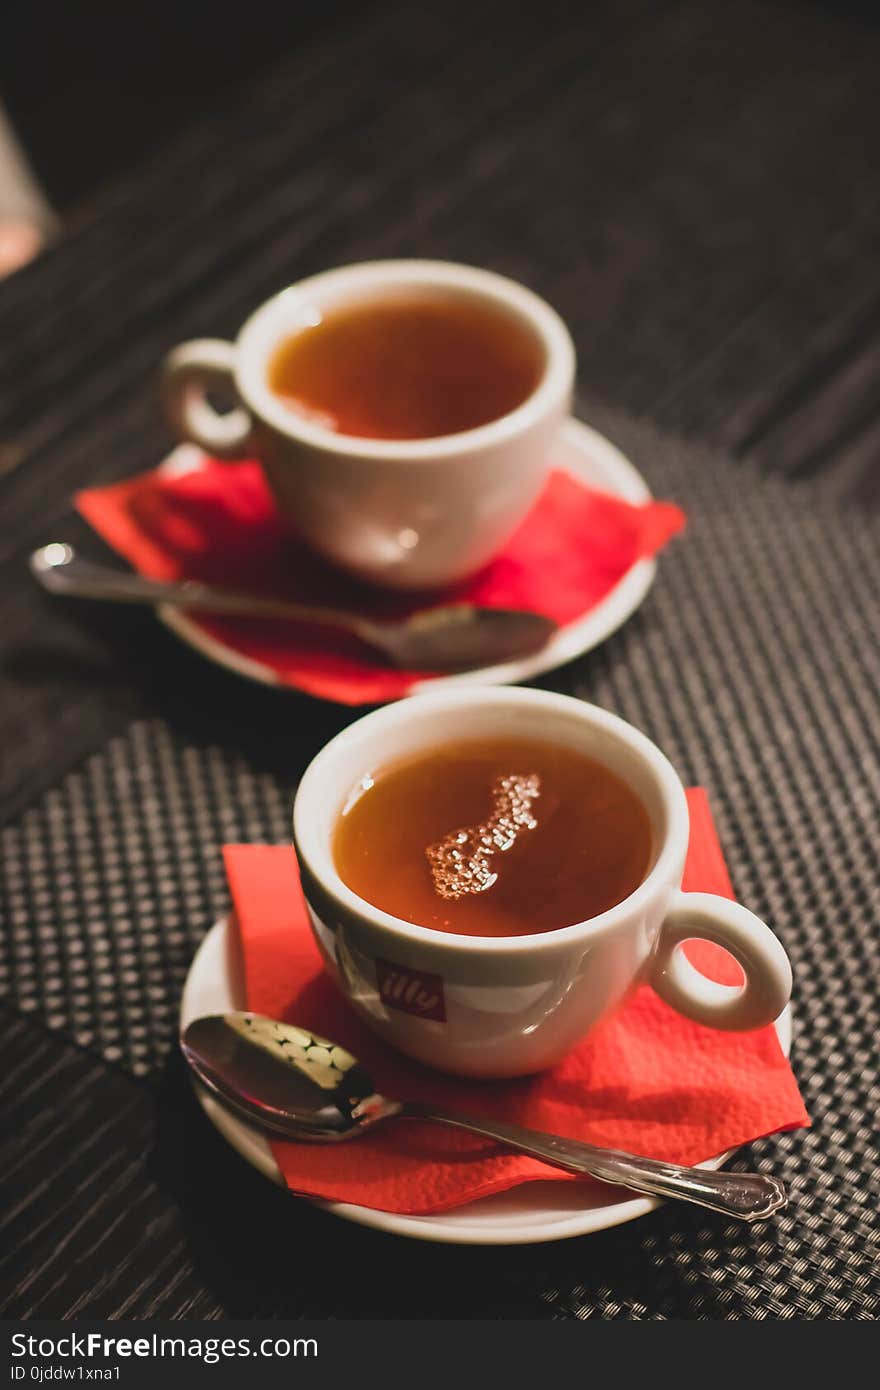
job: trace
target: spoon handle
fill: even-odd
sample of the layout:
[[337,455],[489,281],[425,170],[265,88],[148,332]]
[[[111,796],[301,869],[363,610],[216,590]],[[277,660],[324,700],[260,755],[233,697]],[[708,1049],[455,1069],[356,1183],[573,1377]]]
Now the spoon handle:
[[709,1170],[683,1166],[590,1145],[577,1141],[532,1130],[505,1122],[484,1120],[407,1103],[400,1113],[405,1117],[427,1120],[467,1130],[501,1142],[519,1151],[573,1173],[586,1174],[605,1182],[626,1187],[647,1195],[686,1201],[747,1222],[763,1220],[787,1203],[785,1189],[778,1179],[760,1174]]
[[372,625],[355,614],[329,608],[309,606],[248,591],[205,584],[197,581],[160,581],[81,559],[70,545],[55,543],[33,553],[30,564],[33,575],[46,591],[58,595],[132,604],[152,605],[166,603],[193,610],[288,620],[345,630],[368,638],[373,632]]

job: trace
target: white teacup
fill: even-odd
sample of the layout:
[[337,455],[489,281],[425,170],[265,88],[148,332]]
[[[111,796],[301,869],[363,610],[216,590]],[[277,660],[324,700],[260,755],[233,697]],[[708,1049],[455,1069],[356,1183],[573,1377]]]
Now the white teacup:
[[[683,787],[667,758],[642,734],[616,716],[571,698],[531,689],[462,690],[419,696],[365,716],[331,741],[306,769],[294,805],[294,836],[312,928],[327,967],[357,1012],[394,1047],[438,1069],[481,1078],[527,1074],[552,1065],[640,983],[649,983],[673,1008],[702,1024],[725,1030],[748,1030],[773,1022],[790,999],[791,971],[785,951],[768,926],[742,906],[710,894],[680,892],[689,834],[687,803]],[[650,815],[654,846],[652,866],[639,887],[623,902],[594,918],[562,929],[522,937],[488,938],[453,935],[403,921],[363,901],[341,880],[332,860],[332,835],[345,802],[360,779],[398,759],[440,747],[463,730],[476,740],[508,735],[538,738],[578,750],[604,763],[634,788]],[[743,986],[721,986],[698,973],[680,949],[682,943],[697,937],[723,946],[739,963],[746,977]]]
[[[282,515],[317,552],[363,579],[400,589],[450,584],[475,572],[501,548],[538,497],[551,463],[554,437],[570,410],[576,357],[569,333],[553,309],[529,290],[495,273],[443,262],[403,260],[357,264],[307,278],[267,301],[246,322],[235,343],[208,339],[185,343],[169,353],[161,378],[165,412],[177,434],[221,458],[259,457]],[[543,371],[534,390],[518,408],[478,428],[427,439],[391,440],[345,436],[294,412],[269,388],[268,365],[279,343],[335,307],[424,290],[448,297],[465,297],[504,311],[533,334],[543,353]],[[206,399],[208,390],[231,387],[239,405],[230,414],[219,414]]]

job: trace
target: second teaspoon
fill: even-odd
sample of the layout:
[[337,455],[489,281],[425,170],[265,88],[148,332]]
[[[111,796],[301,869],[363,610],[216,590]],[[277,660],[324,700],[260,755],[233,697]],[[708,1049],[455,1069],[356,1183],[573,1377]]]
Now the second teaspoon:
[[42,588],[55,595],[146,605],[168,604],[191,610],[288,621],[350,633],[381,653],[395,666],[413,670],[455,670],[487,666],[532,654],[544,648],[559,626],[543,615],[522,610],[486,608],[463,603],[429,608],[404,619],[392,621],[369,619],[356,613],[302,604],[255,593],[189,581],[171,583],[153,580],[81,559],[71,545],[56,541],[31,553],[30,569]]
[[354,1057],[338,1045],[304,1029],[245,1011],[199,1017],[186,1027],[181,1038],[182,1051],[198,1079],[242,1118],[289,1139],[331,1142],[356,1138],[378,1123],[394,1119],[420,1119],[471,1131],[572,1173],[583,1174],[648,1195],[683,1200],[747,1222],[761,1221],[786,1204],[786,1193],[779,1180],[763,1174],[705,1170],[601,1148],[505,1122],[451,1112],[412,1101],[396,1101],[378,1094],[369,1073]]

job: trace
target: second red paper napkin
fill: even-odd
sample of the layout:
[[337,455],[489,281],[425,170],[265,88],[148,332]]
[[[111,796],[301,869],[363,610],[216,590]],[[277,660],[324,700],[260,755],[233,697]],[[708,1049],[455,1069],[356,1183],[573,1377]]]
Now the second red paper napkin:
[[[772,1027],[743,1034],[722,1033],[685,1020],[645,987],[551,1071],[518,1081],[471,1082],[443,1076],[395,1053],[357,1019],[324,972],[307,921],[292,848],[240,845],[225,848],[227,872],[242,946],[248,1008],[304,1026],[343,1045],[368,1066],[380,1090],[394,1097],[413,1097],[445,1107],[510,1120],[539,1129],[678,1162],[694,1163],[773,1132],[810,1123],[791,1070]],[[455,1130],[410,1122],[390,1122],[360,1139],[334,1146],[273,1141],[272,1150],[289,1188],[295,1192],[397,1212],[436,1213],[532,1180],[585,1181]],[[704,791],[687,793],[692,827],[684,889],[733,896]],[[736,981],[739,970],[723,952],[704,943],[688,952],[704,972],[723,983]]]
[[[191,451],[192,465],[183,470],[162,468],[113,485],[78,493],[77,507],[98,533],[143,575],[160,580],[192,579],[246,588],[380,616],[400,616],[427,603],[370,590],[331,569],[291,536],[278,518],[261,470],[256,462],[222,464]],[[556,471],[525,522],[489,566],[467,583],[431,597],[431,602],[462,602],[532,610],[565,625],[593,609],[640,559],[655,554],[684,524],[683,512],[672,503],[651,501],[640,506],[592,489],[566,472]],[[232,651],[270,670],[281,683],[342,703],[363,704],[398,698],[425,674],[391,669],[367,648],[333,634],[331,638],[284,624],[199,616],[197,626]]]

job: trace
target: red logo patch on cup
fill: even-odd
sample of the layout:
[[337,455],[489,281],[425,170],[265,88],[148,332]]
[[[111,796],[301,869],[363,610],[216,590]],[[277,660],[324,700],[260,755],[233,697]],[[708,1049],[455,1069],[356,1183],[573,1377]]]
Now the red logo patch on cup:
[[388,1007],[419,1017],[442,1022],[446,1021],[444,994],[442,977],[432,973],[418,971],[378,958],[375,963],[379,993],[382,1000]]

